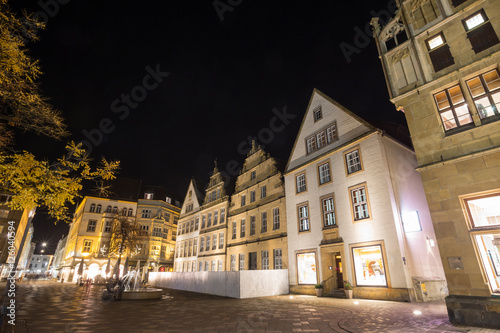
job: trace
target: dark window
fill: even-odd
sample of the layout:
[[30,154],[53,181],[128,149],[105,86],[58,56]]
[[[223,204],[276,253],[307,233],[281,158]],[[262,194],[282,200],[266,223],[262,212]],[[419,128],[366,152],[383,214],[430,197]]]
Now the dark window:
[[456,7],[467,1],[468,0],[452,0],[452,4],[455,8]]
[[470,16],[462,21],[468,37],[473,49],[476,54],[491,47],[499,43],[500,42],[495,32],[484,11],[482,10]]
[[433,65],[434,71],[437,72],[454,64],[454,60],[451,54],[449,46],[447,45],[443,34],[441,33],[426,40],[427,47],[429,51],[429,56]]

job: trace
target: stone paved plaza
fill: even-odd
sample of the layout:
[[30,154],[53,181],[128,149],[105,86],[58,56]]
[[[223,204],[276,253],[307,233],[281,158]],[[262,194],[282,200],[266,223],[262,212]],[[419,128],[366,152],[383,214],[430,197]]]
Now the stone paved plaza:
[[[295,295],[288,295],[247,299],[233,299],[166,289],[162,300],[106,301],[101,300],[101,286],[77,286],[71,283],[60,283],[44,281],[31,282],[25,280],[17,285],[16,295],[17,313],[16,332],[66,332],[70,333],[83,332],[239,332],[399,332],[411,333],[432,332],[500,332],[496,330],[459,326],[455,326],[449,323],[444,302],[418,303],[404,303],[364,300],[351,300]],[[414,315],[414,310],[421,310],[421,315]],[[11,332],[10,326],[6,331]],[[0,287],[4,289],[4,282]]]

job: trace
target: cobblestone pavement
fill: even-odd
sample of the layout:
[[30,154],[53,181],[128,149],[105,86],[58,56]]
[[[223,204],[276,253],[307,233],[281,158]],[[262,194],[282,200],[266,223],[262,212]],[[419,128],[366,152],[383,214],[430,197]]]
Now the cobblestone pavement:
[[[165,289],[162,300],[103,301],[101,298],[102,286],[78,286],[74,284],[43,281],[31,282],[26,280],[16,286],[16,332],[64,332],[68,333],[85,332],[136,332],[140,333],[163,332],[346,332],[402,332],[407,333],[436,332],[500,332],[500,330],[455,326],[449,323],[444,302],[416,303],[404,303],[380,301],[319,298],[314,296],[290,295],[249,299],[236,299]],[[415,310],[421,311],[422,315],[414,315]],[[3,291],[5,282],[0,287]]]

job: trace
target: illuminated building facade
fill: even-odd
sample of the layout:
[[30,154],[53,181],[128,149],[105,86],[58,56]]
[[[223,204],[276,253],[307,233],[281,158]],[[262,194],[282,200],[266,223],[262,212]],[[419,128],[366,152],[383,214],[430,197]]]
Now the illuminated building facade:
[[380,26],[377,18],[371,19],[391,101],[406,116],[418,162],[417,169],[421,175],[434,226],[450,294],[446,299],[449,317],[452,322],[470,325],[500,327],[500,311],[495,298],[500,296],[500,124],[500,74],[499,70],[500,52],[500,1],[452,0],[396,1],[399,9],[394,17],[384,27]]
[[344,282],[348,280],[355,288],[353,297],[405,301],[419,300],[424,301],[445,297],[446,289],[438,249],[434,242],[435,236],[419,173],[415,171],[416,161],[413,151],[362,119],[317,90],[314,90],[305,114],[285,171],[287,227],[290,292],[314,294],[314,284],[323,283],[326,293],[345,288]]
[[259,146],[253,141],[251,149],[248,153],[239,176],[236,178],[235,191],[231,197],[231,202],[228,219],[228,229],[226,267],[227,271],[288,269],[287,225],[284,182],[281,170],[284,166],[275,159],[271,157]]
[[200,210],[202,209],[203,195],[199,190],[201,186],[198,182],[193,179],[190,182],[181,210],[177,231],[177,239],[175,253],[174,272],[194,272],[198,270],[197,262],[198,252],[198,246],[200,226],[201,216]]
[[65,281],[76,281],[80,265],[83,258],[84,266],[84,278],[94,278],[99,275],[107,277],[106,269],[109,260],[112,272],[119,255],[109,253],[113,218],[118,213],[136,220],[140,228],[140,241],[136,248],[124,253],[121,260],[120,271],[122,271],[125,258],[129,256],[129,266],[135,266],[139,259],[141,263],[141,267],[156,271],[168,271],[172,269],[174,256],[175,242],[180,205],[177,201],[173,202],[171,198],[166,196],[158,187],[145,187],[141,192],[141,199],[131,200],[123,200],[85,196],[76,209],[70,228],[64,250],[64,255],[61,261],[62,272],[60,276]]

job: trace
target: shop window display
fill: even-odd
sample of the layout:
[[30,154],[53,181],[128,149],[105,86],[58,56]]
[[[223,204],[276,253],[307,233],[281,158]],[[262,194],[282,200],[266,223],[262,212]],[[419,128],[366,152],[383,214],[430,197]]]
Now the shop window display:
[[354,264],[356,280],[356,286],[387,286],[387,282],[384,262],[382,254],[382,249],[380,245],[373,245],[375,246],[357,247],[352,249],[353,253]]

